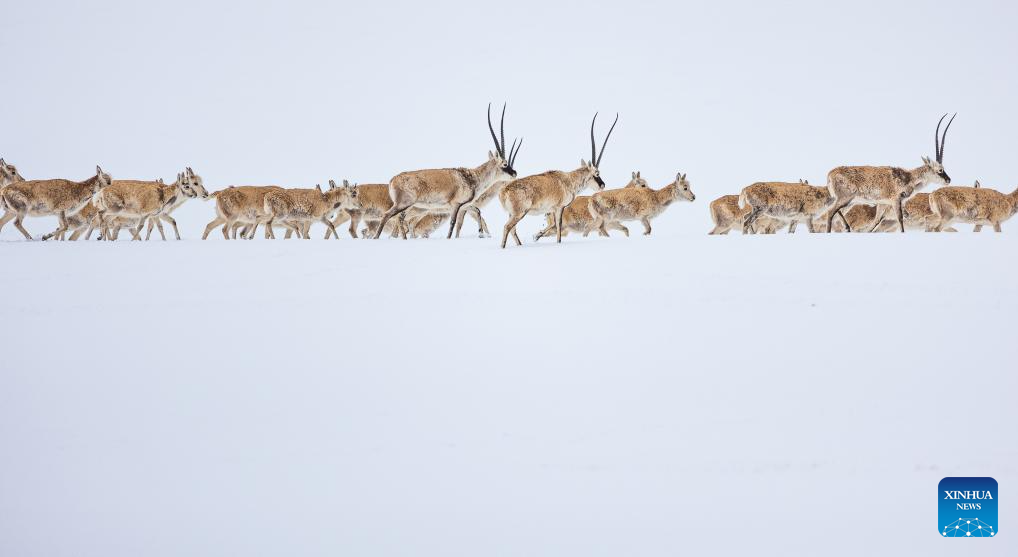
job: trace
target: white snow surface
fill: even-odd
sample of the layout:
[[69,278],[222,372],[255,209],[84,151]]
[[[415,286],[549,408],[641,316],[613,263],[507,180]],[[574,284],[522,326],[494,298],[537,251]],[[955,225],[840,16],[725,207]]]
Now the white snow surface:
[[[706,200],[669,210],[650,237],[623,237],[529,241],[539,219],[527,219],[525,247],[499,250],[494,239],[463,238],[458,240],[321,240],[261,241],[196,240],[211,209],[198,203],[181,212],[181,242],[24,242],[11,226],[0,237],[3,362],[0,369],[0,554],[13,556],[366,555],[956,555],[1013,555],[1018,469],[1014,315],[1018,312],[1014,234],[934,234],[707,236]],[[992,476],[1000,483],[1000,538],[971,542],[940,539],[937,530],[937,484],[945,476]],[[501,209],[486,210],[493,232],[502,228]],[[36,234],[48,231],[49,222],[30,218],[25,224]]]

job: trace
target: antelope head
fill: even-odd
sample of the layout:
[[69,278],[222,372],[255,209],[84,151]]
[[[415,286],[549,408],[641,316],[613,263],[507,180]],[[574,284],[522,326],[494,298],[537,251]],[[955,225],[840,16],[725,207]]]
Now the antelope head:
[[649,186],[647,181],[641,177],[640,170],[632,173],[631,181],[624,188],[648,188]]
[[497,137],[492,125],[490,114],[491,105],[489,102],[488,113],[488,125],[490,133],[495,145],[496,151],[493,153],[489,151],[489,160],[495,161],[498,175],[494,182],[504,181],[508,181],[516,178],[517,172],[514,167],[517,154],[522,145],[522,139],[520,139],[518,146],[516,138],[508,153],[505,149],[504,118],[506,106],[504,103],[501,117],[500,126],[500,133]]
[[7,163],[0,157],[0,186],[3,186],[18,182],[24,181],[24,179],[18,172],[15,166]]
[[347,180],[343,180],[343,186],[338,186],[335,181],[330,179],[329,182],[330,187],[324,194],[327,200],[331,205],[333,210],[338,209],[359,209],[359,204],[356,185],[351,185]]
[[600,176],[599,168],[607,142],[619,118],[618,114],[603,143],[599,154],[596,150],[596,144],[594,130],[596,119],[598,114],[596,112],[591,125],[590,135],[591,143],[591,159],[588,164],[581,160],[581,164],[590,171],[590,177],[587,179],[593,179],[596,184],[598,190],[604,190],[605,184],[603,180]]
[[940,127],[947,114],[945,113],[938,123],[935,133],[935,160],[932,160],[928,157],[923,157],[923,172],[926,183],[949,185],[951,183],[951,179],[944,169],[943,162],[943,154],[947,131],[957,114],[952,116],[944,130],[943,135],[940,134]]
[[110,186],[112,182],[111,176],[103,171],[100,166],[96,165],[96,179],[93,184],[92,189],[93,193],[97,192],[102,188]]
[[204,187],[202,178],[194,172],[191,167],[187,167],[184,174],[184,180],[181,189],[186,196],[190,198],[199,198],[203,200],[207,199],[209,195],[207,191]]
[[680,172],[681,173],[677,173],[676,178],[673,184],[677,188],[678,197],[690,202],[695,201],[695,195],[691,190],[691,188],[685,174]]

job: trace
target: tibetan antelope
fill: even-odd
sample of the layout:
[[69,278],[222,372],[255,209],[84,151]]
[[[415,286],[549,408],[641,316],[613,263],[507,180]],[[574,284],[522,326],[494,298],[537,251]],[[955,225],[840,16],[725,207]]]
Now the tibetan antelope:
[[[368,227],[369,234],[374,234],[374,228],[381,219],[385,212],[391,208],[392,204],[387,184],[363,184],[351,186],[357,191],[358,207],[340,210],[332,221],[333,226],[337,227],[349,220],[349,233],[352,238],[358,238],[357,227],[363,218]],[[329,229],[326,234],[325,239],[329,239],[332,233]],[[348,180],[343,180],[343,186],[349,185]]]
[[429,238],[431,234],[435,232],[450,215],[449,213],[441,211],[430,211],[419,209],[411,209],[406,212],[405,229],[401,232],[408,234],[413,238]]
[[518,224],[528,213],[543,214],[552,213],[555,217],[557,242],[561,243],[562,233],[562,221],[565,208],[576,198],[577,194],[593,184],[599,191],[604,189],[605,185],[600,175],[599,166],[608,140],[618,120],[617,116],[603,143],[600,153],[596,153],[596,142],[594,136],[594,130],[597,114],[595,114],[591,126],[591,161],[585,161],[581,159],[579,168],[570,172],[551,171],[514,180],[505,186],[499,194],[500,203],[509,214],[509,219],[504,227],[501,248],[505,248],[510,232],[517,246],[522,244],[515,229]]
[[[571,232],[581,233],[585,238],[596,229],[595,220],[591,214],[589,208],[590,196],[577,196],[563,211],[562,227],[564,238]],[[549,212],[546,216],[547,223],[545,228],[534,235],[535,242],[556,232],[557,227],[554,214]],[[623,189],[634,188],[648,188],[646,180],[641,177],[639,172],[633,172],[631,180]],[[606,229],[622,231],[625,236],[629,237],[629,229],[618,222],[612,221],[606,224]]]
[[[90,238],[92,231],[97,227],[97,210],[93,202],[89,202],[77,212],[67,216],[68,227],[62,232],[60,228],[44,236],[43,240],[54,238],[58,240],[64,240],[77,241],[84,233],[86,240]],[[139,218],[118,217],[112,220],[112,231],[111,238],[116,241],[120,228],[127,228],[132,229],[137,226]]]
[[15,226],[29,240],[33,239],[22,224],[25,216],[57,216],[59,221],[57,232],[64,232],[68,227],[67,216],[76,212],[86,205],[95,193],[110,185],[112,181],[110,176],[97,166],[95,175],[81,182],[76,182],[64,179],[34,180],[17,182],[6,186],[0,191],[0,196],[5,213],[0,219],[0,231],[10,219],[15,219]]
[[[877,214],[877,208],[875,205],[863,204],[855,204],[847,210],[843,211],[844,220],[835,220],[833,232],[843,233],[850,231],[856,233],[867,232],[871,232],[877,229],[882,224],[876,220]],[[814,219],[814,229],[819,232],[826,232],[826,223],[822,216]]]
[[829,172],[827,184],[833,201],[825,216],[827,231],[830,232],[834,214],[857,200],[863,200],[879,207],[877,221],[882,221],[888,209],[893,209],[900,231],[905,232],[905,226],[902,207],[903,202],[916,191],[930,184],[950,184],[951,179],[945,171],[943,164],[943,151],[947,133],[956,115],[951,118],[941,136],[940,127],[948,114],[944,114],[938,123],[935,133],[935,161],[923,156],[923,165],[911,170],[896,167],[850,166],[837,167]]
[[[903,203],[903,218],[906,230],[918,230],[930,232],[937,231],[939,219],[933,212],[930,206],[930,194],[921,192],[915,194]],[[866,231],[881,232],[894,232],[899,229],[896,219],[885,217],[881,222],[872,224]],[[958,232],[952,226],[946,226],[941,231],[946,232]],[[853,230],[856,223],[852,223]]]
[[[398,218],[390,219],[383,229],[383,233],[388,235],[392,238],[429,238],[431,233],[435,232],[450,214],[443,212],[432,212],[425,209],[411,208],[404,213],[404,218]],[[366,221],[368,227],[361,231],[362,237],[368,238],[374,234],[378,221]]]
[[375,240],[380,236],[388,220],[412,207],[450,211],[451,219],[447,238],[451,238],[462,207],[473,201],[478,193],[486,190],[496,183],[513,179],[518,174],[513,166],[520,147],[515,140],[508,153],[505,149],[504,119],[505,104],[503,108],[500,131],[501,143],[496,135],[490,120],[490,103],[488,109],[488,127],[496,148],[496,153],[489,152],[488,161],[475,168],[456,168],[423,170],[404,172],[391,179],[388,192],[394,204],[383,214],[374,236]]
[[138,219],[136,227],[131,230],[133,240],[140,240],[140,232],[147,219],[156,218],[168,208],[177,203],[181,198],[198,197],[191,183],[195,179],[187,171],[177,174],[176,180],[171,184],[167,185],[160,181],[116,180],[109,186],[97,192],[93,199],[97,212],[97,225],[101,239],[112,240],[111,234],[114,220],[119,218]]
[[333,180],[328,191],[322,192],[320,188],[310,189],[287,189],[266,193],[263,203],[264,213],[269,216],[265,226],[271,228],[274,221],[278,221],[305,239],[310,239],[307,228],[315,221],[325,224],[338,241],[339,236],[328,216],[336,210],[357,208],[357,191],[350,185],[337,186]]
[[170,215],[174,211],[182,205],[189,199],[196,199],[207,200],[209,196],[208,191],[204,188],[202,178],[194,172],[191,167],[186,167],[185,172],[188,178],[186,186],[180,189],[183,195],[178,197],[174,202],[168,204],[156,215],[148,220],[147,230],[145,239],[149,240],[153,230],[153,225],[157,226],[161,237],[165,242],[166,238],[162,225],[163,220],[172,226],[177,241],[182,239],[181,238],[176,222]]
[[[739,202],[739,195],[726,195],[713,200],[710,205],[711,218],[715,225],[709,233],[711,235],[725,235],[737,226],[741,231],[744,218],[750,211],[750,207],[740,207]],[[748,233],[774,234],[787,226],[787,222],[769,217],[764,215],[760,215]]]
[[658,190],[647,188],[629,188],[595,193],[591,199],[589,209],[601,236],[608,236],[606,222],[639,221],[644,225],[644,235],[651,235],[651,221],[657,217],[676,200],[692,202],[696,199],[685,174],[679,172],[672,183]]
[[814,219],[820,216],[831,203],[831,196],[827,188],[812,186],[801,180],[797,183],[781,182],[758,182],[744,188],[740,194],[740,205],[749,209],[743,221],[743,232],[747,234],[761,215],[788,222],[789,226],[788,233],[793,233],[798,222],[805,222],[810,232],[815,232]]
[[937,223],[931,228],[936,231],[945,231],[953,221],[974,224],[973,232],[980,232],[984,225],[992,226],[995,232],[1001,232],[1001,224],[1012,217],[1018,210],[1018,187],[1008,195],[993,189],[979,187],[978,182],[975,187],[943,187],[932,192],[929,197],[929,205]]
[[[238,224],[248,227],[247,234],[242,234],[243,239],[252,239],[258,225],[266,223],[269,218],[264,211],[264,199],[267,193],[284,190],[278,186],[230,186],[209,195],[216,200],[216,218],[207,225],[203,233],[202,240],[206,239],[211,231],[218,226],[222,225],[222,232],[225,239],[231,239],[231,232],[235,233]],[[266,230],[266,238],[270,238],[271,228]]]

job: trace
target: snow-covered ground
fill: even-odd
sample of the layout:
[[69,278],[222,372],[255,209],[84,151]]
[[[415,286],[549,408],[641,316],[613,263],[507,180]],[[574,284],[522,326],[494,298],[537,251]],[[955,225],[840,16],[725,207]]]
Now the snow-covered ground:
[[[497,239],[341,241],[196,241],[211,207],[187,207],[180,242],[23,242],[10,226],[0,236],[3,362],[0,385],[0,553],[13,556],[346,555],[933,555],[1013,555],[1018,467],[1014,316],[1018,313],[1014,233],[959,234],[707,236],[706,199],[670,210],[649,238],[591,238],[497,250]],[[1001,536],[995,540],[946,541],[937,536],[937,483],[945,476],[994,476],[1000,484]],[[488,210],[492,231],[501,230],[501,209]],[[48,231],[42,220],[28,220],[32,232]]]

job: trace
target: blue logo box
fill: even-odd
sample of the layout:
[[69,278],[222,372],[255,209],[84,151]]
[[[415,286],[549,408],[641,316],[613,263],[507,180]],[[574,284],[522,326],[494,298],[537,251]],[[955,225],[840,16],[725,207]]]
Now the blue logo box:
[[987,538],[997,537],[998,531],[998,485],[995,479],[987,477],[949,477],[941,480],[938,487],[939,497],[938,511],[939,521],[939,530],[941,537],[970,538],[980,537]]

